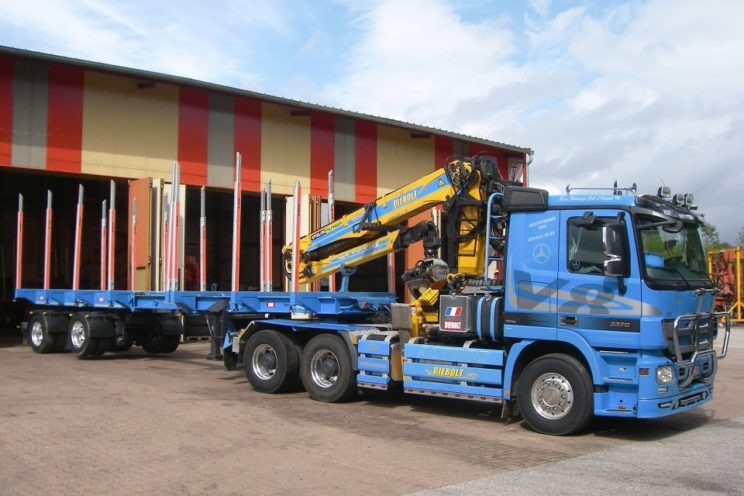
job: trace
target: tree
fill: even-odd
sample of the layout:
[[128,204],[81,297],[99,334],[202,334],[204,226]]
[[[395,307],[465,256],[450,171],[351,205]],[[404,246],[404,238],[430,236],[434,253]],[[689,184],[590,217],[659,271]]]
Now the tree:
[[731,247],[729,243],[725,242],[721,242],[716,226],[706,222],[702,226],[702,238],[706,249],[716,249],[727,248]]
[[738,246],[744,246],[744,227],[742,227],[740,231],[736,242]]

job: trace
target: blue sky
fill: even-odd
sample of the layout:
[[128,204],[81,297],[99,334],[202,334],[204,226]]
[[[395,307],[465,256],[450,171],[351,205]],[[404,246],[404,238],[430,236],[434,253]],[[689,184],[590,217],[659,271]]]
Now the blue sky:
[[708,220],[718,227],[722,239],[733,242],[744,223],[741,195],[744,178],[744,2],[719,0],[637,0],[633,1],[505,0],[256,1],[212,2],[195,1],[161,2],[98,0],[29,0],[0,3],[0,44],[182,76],[431,126],[535,149],[530,183],[559,193],[566,184],[588,186],[637,183],[642,192],[654,192],[662,182],[680,192],[693,191]]

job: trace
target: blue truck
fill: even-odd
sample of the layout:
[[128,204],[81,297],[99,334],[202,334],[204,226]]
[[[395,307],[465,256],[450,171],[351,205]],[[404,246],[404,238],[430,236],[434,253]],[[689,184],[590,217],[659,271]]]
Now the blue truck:
[[[715,290],[706,273],[706,257],[700,235],[701,220],[689,195],[672,195],[664,187],[655,195],[638,195],[633,188],[554,195],[504,178],[494,157],[480,155],[451,159],[442,168],[380,198],[306,236],[294,238],[283,250],[285,270],[292,281],[301,284],[342,273],[340,292],[159,291],[16,289],[16,298],[27,300],[33,306],[27,326],[31,347],[38,352],[69,350],[83,358],[140,344],[149,353],[168,353],[177,349],[182,315],[204,315],[214,339],[213,355],[222,355],[226,369],[242,369],[255,391],[277,393],[302,385],[312,399],[325,402],[348,401],[361,387],[502,404],[502,418],[520,414],[532,429],[550,435],[574,434],[585,428],[593,416],[654,418],[689,410],[712,400],[718,361],[726,355],[730,331],[728,315],[712,311]],[[422,241],[425,257],[402,275],[411,300],[402,304],[390,293],[349,292],[347,283],[357,266]],[[442,211],[443,226],[426,220],[410,226],[408,220],[434,207]],[[722,346],[713,345],[722,331]]]

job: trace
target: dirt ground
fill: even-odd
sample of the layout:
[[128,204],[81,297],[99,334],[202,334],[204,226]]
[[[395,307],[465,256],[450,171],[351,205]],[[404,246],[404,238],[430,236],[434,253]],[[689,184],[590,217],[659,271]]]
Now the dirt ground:
[[88,494],[107,495],[159,494],[270,495],[301,494],[350,495],[403,494],[562,460],[630,444],[662,441],[679,433],[739,416],[744,404],[738,383],[744,378],[744,329],[738,329],[728,358],[721,363],[714,401],[690,412],[652,421],[597,419],[584,434],[563,439],[536,434],[519,422],[504,424],[499,420],[500,406],[409,396],[393,396],[381,393],[360,395],[358,400],[343,404],[324,404],[309,400],[304,392],[268,396],[253,392],[241,372],[226,372],[220,363],[207,361],[208,342],[185,343],[171,356],[150,357],[138,349],[93,360],[77,360],[69,354],[38,355],[12,341],[0,346],[0,492],[4,495]]

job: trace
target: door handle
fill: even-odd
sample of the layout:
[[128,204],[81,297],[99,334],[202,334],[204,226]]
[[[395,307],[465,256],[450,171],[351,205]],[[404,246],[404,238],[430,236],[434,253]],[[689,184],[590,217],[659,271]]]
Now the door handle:
[[578,321],[577,317],[573,316],[561,316],[559,320],[559,321],[561,325],[570,326],[576,326],[578,322]]

